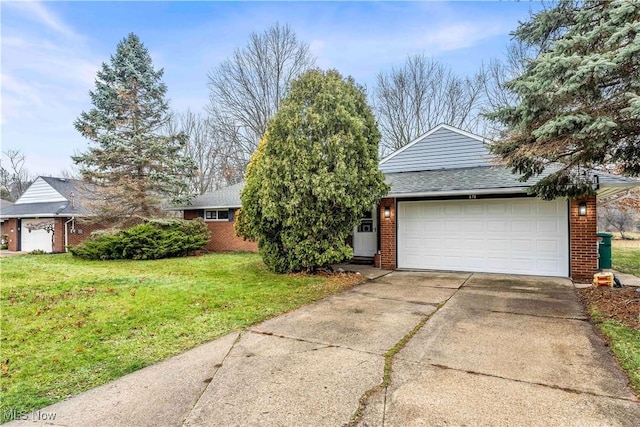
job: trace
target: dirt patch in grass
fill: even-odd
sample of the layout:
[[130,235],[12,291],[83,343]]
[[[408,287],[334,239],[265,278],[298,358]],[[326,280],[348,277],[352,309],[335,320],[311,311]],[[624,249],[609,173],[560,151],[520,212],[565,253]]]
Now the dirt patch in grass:
[[602,321],[609,319],[616,320],[630,328],[640,331],[640,292],[636,292],[636,288],[632,287],[615,288],[605,287],[592,287],[579,290],[581,298],[587,307],[597,311],[602,318]]
[[587,308],[587,312],[606,341],[621,367],[628,377],[636,395],[640,397],[640,295],[634,287],[613,288],[603,287],[598,288],[592,287],[578,291]]

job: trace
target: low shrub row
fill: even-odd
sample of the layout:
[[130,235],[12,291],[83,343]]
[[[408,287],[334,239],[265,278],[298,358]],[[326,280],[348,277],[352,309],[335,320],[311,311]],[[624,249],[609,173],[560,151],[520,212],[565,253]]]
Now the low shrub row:
[[85,259],[98,260],[112,260],[123,259],[146,260],[185,256],[192,252],[203,248],[209,240],[210,233],[204,221],[199,219],[186,221],[177,219],[165,220],[153,219],[125,230],[107,231],[98,232],[78,246],[69,247],[69,251],[75,256]]

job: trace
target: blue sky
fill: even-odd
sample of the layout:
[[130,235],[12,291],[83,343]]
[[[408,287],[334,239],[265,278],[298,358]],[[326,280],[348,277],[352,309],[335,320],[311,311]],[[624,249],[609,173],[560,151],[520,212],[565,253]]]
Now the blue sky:
[[402,63],[407,55],[423,53],[451,67],[460,75],[473,74],[483,62],[502,56],[518,21],[528,20],[530,10],[540,9],[538,2],[213,2],[9,2],[1,1],[1,150],[19,149],[27,156],[27,168],[34,174],[57,175],[61,169],[72,169],[71,155],[88,147],[88,142],[75,131],[73,123],[80,113],[91,108],[88,92],[94,89],[94,77],[102,62],[108,61],[118,42],[131,32],[138,34],[152,56],[156,68],[163,68],[172,108],[178,111],[202,109],[208,100],[207,74],[236,49],[245,46],[251,32],[261,32],[277,22],[290,25],[301,41],[308,42],[320,68],[335,68],[345,75],[352,75],[357,82],[372,87],[377,73]]

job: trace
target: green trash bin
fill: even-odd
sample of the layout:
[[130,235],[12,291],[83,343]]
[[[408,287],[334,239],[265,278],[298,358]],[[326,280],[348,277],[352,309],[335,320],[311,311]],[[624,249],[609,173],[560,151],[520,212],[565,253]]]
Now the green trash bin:
[[604,232],[599,232],[596,236],[600,238],[598,246],[599,264],[599,269],[612,269],[612,234]]

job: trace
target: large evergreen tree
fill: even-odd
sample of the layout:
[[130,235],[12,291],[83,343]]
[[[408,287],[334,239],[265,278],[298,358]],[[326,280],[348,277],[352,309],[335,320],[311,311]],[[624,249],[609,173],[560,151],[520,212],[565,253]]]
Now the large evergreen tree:
[[188,187],[186,177],[195,172],[195,164],[191,159],[181,154],[187,141],[186,134],[164,134],[165,126],[170,117],[168,102],[165,98],[167,87],[162,81],[163,70],[156,71],[148,51],[137,36],[132,33],[120,42],[109,64],[103,63],[102,68],[97,74],[95,91],[90,92],[93,108],[87,112],[83,112],[74,124],[80,133],[94,143],[87,151],[72,157],[75,163],[79,166],[84,180],[95,185],[97,193],[92,207],[97,215],[101,218],[123,222],[136,222],[136,218],[158,216],[162,201],[184,202],[188,195]]
[[345,242],[365,212],[372,209],[388,189],[378,168],[378,147],[380,135],[363,90],[355,85],[352,79],[345,79],[336,71],[323,72],[314,70],[304,74],[292,84],[291,91],[271,120],[246,173],[246,185],[241,196],[243,206],[236,225],[239,235],[257,241],[265,263],[276,272],[307,270],[339,261],[352,255],[352,249]]
[[640,174],[640,1],[589,0],[585,1],[561,1],[554,7],[533,15],[531,20],[522,24],[515,33],[516,39],[526,44],[540,47],[540,53],[527,67],[523,75],[506,84],[520,101],[518,105],[500,109],[489,116],[507,126],[503,139],[492,145],[492,151],[502,157],[511,168],[525,179],[539,175],[545,170],[554,172],[539,181],[532,189],[534,193],[546,199],[565,196],[575,197],[594,193],[588,169],[616,164],[622,172],[631,176]]

